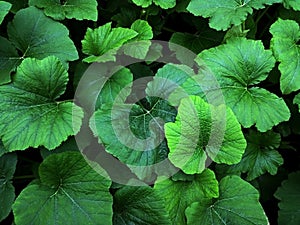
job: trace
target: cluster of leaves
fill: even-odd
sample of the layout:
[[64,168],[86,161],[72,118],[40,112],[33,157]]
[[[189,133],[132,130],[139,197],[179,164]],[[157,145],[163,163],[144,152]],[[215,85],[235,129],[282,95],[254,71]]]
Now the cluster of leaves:
[[[300,133],[300,44],[300,0],[216,0],[212,1],[194,0],[108,0],[104,1],[88,0],[6,0],[0,2],[0,201],[0,221],[17,225],[38,224],[202,224],[280,224],[300,224],[299,204],[300,190],[299,144],[295,141]],[[81,105],[76,105],[73,99],[78,82],[92,62],[110,63],[117,60],[118,49],[125,44],[129,47],[122,50],[126,56],[146,61],[133,64],[116,72],[108,79],[97,97],[93,116]],[[131,175],[126,185],[112,182],[114,176],[93,162],[93,170],[79,150],[74,137],[86,126],[95,137],[83,144],[86,152],[95,140],[106,149],[97,157],[110,156],[123,163],[122,169]],[[169,54],[174,55],[179,63],[164,64],[155,62],[162,55],[160,45],[153,46],[149,40],[163,40],[183,46],[196,54],[195,63],[200,69],[196,70],[184,64],[186,57],[171,44]],[[146,97],[137,102],[124,101],[134,97],[132,83],[142,77],[152,77],[144,91]],[[213,74],[218,86],[212,85],[208,74]],[[216,105],[211,103],[211,99],[218,99],[221,93],[222,101]],[[165,161],[168,166],[163,168],[151,166]],[[130,124],[123,123],[121,118],[128,118]],[[136,140],[147,140],[147,146]],[[139,186],[129,185],[138,182]],[[127,135],[128,129],[133,136]],[[111,121],[120,121],[113,125]]]

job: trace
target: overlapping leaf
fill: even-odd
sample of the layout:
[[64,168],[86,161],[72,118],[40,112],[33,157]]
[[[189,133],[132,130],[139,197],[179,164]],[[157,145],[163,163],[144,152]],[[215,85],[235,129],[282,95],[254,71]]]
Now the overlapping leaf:
[[258,225],[265,225],[269,224],[268,220],[259,202],[259,194],[257,190],[248,183],[236,176],[227,176],[220,181],[219,188],[220,196],[216,199],[206,199],[204,198],[194,203],[186,210],[187,222],[188,225],[212,225],[210,224],[219,225],[229,224]]
[[51,17],[57,20],[62,20],[66,18],[70,19],[74,18],[78,20],[82,20],[85,19],[90,20],[97,21],[98,16],[97,5],[97,1],[95,0],[69,0],[65,1],[49,0],[29,0],[29,5],[35,6],[39,8],[43,8],[46,15]]
[[246,147],[246,143],[240,126],[236,118],[231,110],[223,105],[217,106],[210,105],[198,96],[191,96],[181,100],[178,110],[178,114],[175,123],[166,123],[165,128],[166,138],[170,149],[169,158],[172,163],[188,174],[201,173],[205,168],[205,163],[207,158],[206,154],[214,161],[218,163],[234,164],[240,161]]
[[115,50],[120,47],[126,42],[135,37],[138,36],[138,33],[132,29],[119,27],[117,28],[111,28],[111,22],[97,28],[93,30],[88,28],[83,41],[82,42],[82,50],[84,54],[91,55],[83,60],[88,63],[99,61],[97,62],[104,61],[108,61],[116,59],[113,55]]
[[[23,59],[29,57],[40,59],[50,56],[55,56],[61,60],[64,63],[78,59],[78,53],[71,39],[68,37],[69,33],[68,29],[63,25],[45,16],[42,11],[37,9],[34,6],[18,11],[11,23],[8,26],[8,33],[9,41],[1,37],[0,38],[0,80],[0,84],[10,82],[10,74]],[[21,52],[20,56],[18,55],[17,50]],[[26,26],[24,26],[24,21],[26,21]]]
[[276,133],[272,131],[269,131],[265,133],[261,133],[255,132],[251,130],[247,136],[246,134],[247,143],[247,147],[242,159],[241,162],[235,165],[222,167],[223,173],[225,169],[225,171],[230,174],[235,174],[239,172],[248,173],[247,179],[252,180],[258,177],[267,172],[268,172],[272,175],[275,175],[279,166],[283,165],[283,159],[279,152],[276,149],[279,147],[281,140],[280,134]]
[[17,157],[15,154],[9,153],[11,154],[6,154],[2,156],[0,156],[0,203],[1,201],[0,208],[0,221],[1,221],[7,217],[11,210],[11,208],[15,198],[15,189],[12,183],[11,179],[12,179],[15,172],[17,161]]
[[18,68],[13,81],[11,84],[0,86],[0,135],[5,147],[10,151],[17,150],[22,150],[31,147],[37,147],[42,145],[49,149],[53,149],[59,145],[69,136],[77,133],[80,129],[83,112],[80,108],[69,101],[62,102],[56,101],[65,91],[68,79],[68,75],[65,69],[58,59],[54,57],[48,57],[42,60],[33,59],[29,58],[24,60]]
[[[223,92],[226,104],[232,109],[242,126],[247,128],[255,124],[258,130],[264,132],[270,129],[281,122],[289,120],[290,112],[283,99],[278,97],[274,94],[264,89],[254,86],[267,78],[268,74],[274,66],[275,61],[270,51],[264,49],[263,44],[259,41],[249,40],[242,38],[235,39],[230,39],[227,44],[201,52],[198,56],[198,61],[199,65],[210,69],[218,81]],[[204,97],[204,93],[200,94],[201,90],[198,85],[194,83],[194,88],[192,84],[188,84],[186,88],[189,94],[199,94]],[[210,89],[209,84],[205,93],[220,91],[217,89]]]
[[280,84],[280,88],[283,94],[288,94],[292,92],[300,89],[300,47],[297,43],[300,39],[300,28],[297,22],[290,20],[285,20],[279,19],[270,27],[270,33],[274,36],[271,40],[271,47],[277,60],[280,62],[279,69],[281,73]]
[[165,202],[163,198],[150,187],[146,186],[136,187],[127,186],[120,189],[115,193],[114,198],[114,210],[113,223],[118,225],[137,224],[141,225],[158,224],[167,225],[171,224],[167,211],[165,207]]
[[194,202],[199,201],[204,198],[215,198],[219,196],[218,187],[218,183],[213,172],[209,169],[205,169],[201,174],[195,175],[188,181],[184,181],[168,179],[161,182],[157,182],[154,187],[155,191],[161,196],[165,199],[165,204],[166,206],[173,224],[186,224],[185,210],[188,206]]
[[111,154],[130,167],[132,171],[136,173],[139,178],[146,179],[150,179],[156,171],[157,172],[161,173],[165,171],[160,171],[154,165],[167,159],[168,148],[163,138],[163,122],[174,121],[176,114],[176,110],[172,107],[164,100],[152,97],[147,97],[144,102],[145,106],[133,104],[113,104],[103,105],[94,115],[90,122],[90,124],[94,132],[105,146],[106,151]]
[[240,1],[232,0],[214,0],[210,1],[196,0],[191,0],[190,4],[188,5],[187,10],[197,16],[202,16],[205,18],[210,18],[209,25],[213,28],[219,30],[226,30],[232,25],[238,25],[245,21],[248,14],[253,14],[253,9],[261,9],[265,7],[265,5],[271,5],[275,3],[280,3],[282,0],[238,0]]
[[133,0],[134,3],[139,6],[144,7],[144,8],[149,6],[153,3],[159,6],[164,9],[173,8],[176,4],[176,0]]
[[0,24],[1,24],[4,18],[8,13],[12,6],[12,4],[8,2],[2,1],[0,1]]
[[278,223],[279,225],[283,225],[287,224],[292,225],[298,225],[300,222],[300,215],[299,211],[300,203],[300,172],[295,172],[297,173],[293,173],[289,174],[289,176],[287,180],[283,181],[281,187],[279,187],[275,194],[275,197],[280,200],[279,206],[280,210],[279,209]]
[[13,212],[15,216],[15,223],[25,225],[30,224],[34,225],[47,224],[55,224],[59,222],[61,224],[99,224],[100,220],[102,224],[112,224],[112,197],[109,192],[111,181],[107,180],[91,168],[79,152],[66,152],[58,154],[54,154],[46,158],[39,167],[39,180],[36,180],[27,186],[21,193],[16,200],[13,206]]

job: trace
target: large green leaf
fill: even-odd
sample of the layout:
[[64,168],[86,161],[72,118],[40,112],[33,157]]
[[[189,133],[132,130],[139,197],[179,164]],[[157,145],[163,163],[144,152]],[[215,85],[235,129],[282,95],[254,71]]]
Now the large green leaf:
[[300,1],[298,0],[283,0],[283,3],[286,8],[289,9],[291,8],[296,11],[300,11]]
[[[268,74],[274,66],[275,61],[270,50],[265,50],[261,41],[248,40],[243,38],[237,38],[235,39],[230,39],[227,44],[223,45],[204,51],[199,54],[197,59],[200,66],[208,67],[212,72],[218,81],[225,97],[226,104],[232,109],[242,126],[248,128],[255,124],[258,130],[263,132],[270,129],[281,122],[289,120],[290,112],[283,99],[278,97],[274,94],[262,88],[254,87],[256,85],[267,78]],[[200,94],[201,90],[197,84],[184,88],[189,89],[189,94]],[[220,91],[207,88],[206,93],[211,92]]]
[[191,96],[181,100],[178,110],[178,114],[175,123],[165,123],[165,131],[168,144],[170,150],[169,157],[170,161],[176,166],[183,170],[187,174],[201,173],[205,168],[205,163],[207,158],[206,154],[214,161],[218,163],[234,164],[240,161],[246,147],[246,143],[240,126],[232,111],[223,105],[217,106],[210,105],[198,96]]
[[132,0],[135,4],[144,8],[150,6],[153,2],[157,5],[164,9],[173,8],[176,4],[176,0]]
[[167,122],[174,121],[176,114],[176,109],[172,107],[164,100],[152,97],[147,97],[143,103],[145,105],[127,104],[113,104],[103,105],[100,109],[96,111],[94,115],[90,121],[90,125],[94,132],[105,146],[106,151],[116,157],[128,166],[132,171],[136,173],[139,178],[146,179],[150,179],[156,171],[160,174],[164,172],[163,170],[168,168],[160,169],[155,167],[159,163],[166,160],[168,151],[167,145],[163,138],[163,121]]
[[150,187],[146,186],[137,187],[125,186],[117,191],[114,196],[114,210],[113,223],[116,225],[123,225],[136,224],[141,225],[158,224],[167,225],[171,224],[167,211],[165,207],[165,202],[163,198],[158,194]]
[[300,224],[300,214],[299,210],[300,206],[300,172],[298,171],[299,172],[289,174],[288,179],[282,182],[282,183],[281,187],[279,187],[275,194],[275,197],[280,200],[279,206],[280,210],[279,209],[278,224],[281,225],[285,225],[287,224],[292,225],[296,225]]
[[275,3],[279,3],[283,0],[222,0],[214,0],[210,1],[196,0],[191,0],[191,1],[187,8],[188,11],[197,16],[202,16],[205,18],[210,18],[209,25],[213,28],[219,30],[226,30],[232,25],[238,25],[245,21],[248,14],[252,14],[254,9],[261,9],[265,7],[265,5],[271,5]]
[[107,61],[115,59],[113,55],[117,49],[123,45],[124,43],[137,36],[138,34],[137,32],[131,29],[127,28],[117,27],[119,28],[111,28],[111,21],[93,30],[88,28],[83,41],[82,42],[82,50],[84,54],[91,55],[83,60],[89,63],[99,61],[97,62],[103,61]]
[[277,174],[277,168],[283,164],[283,159],[279,152],[276,149],[280,147],[281,139],[280,134],[270,131],[265,133],[261,133],[250,130],[250,133],[245,136],[247,140],[247,147],[242,159],[241,162],[235,165],[221,167],[223,172],[225,171],[230,174],[235,174],[239,172],[248,173],[247,180],[252,180],[260,176],[266,172],[268,172],[272,175]]
[[[8,35],[10,42],[1,38],[0,41],[0,72],[1,76],[0,83],[4,83],[10,80],[9,76],[11,71],[25,58],[30,57],[40,59],[50,56],[55,56],[61,60],[64,63],[78,59],[78,53],[71,39],[68,37],[69,33],[68,29],[63,25],[45,16],[42,11],[37,9],[34,6],[18,11],[13,20],[8,25]],[[16,48],[21,52],[20,57],[17,53]],[[26,21],[26,26],[24,26],[24,21]]]
[[2,156],[0,156],[0,203],[1,201],[0,208],[0,221],[7,217],[11,210],[15,197],[15,190],[11,180],[12,179],[15,172],[17,161],[17,157],[15,154],[11,153],[10,154],[6,154]]
[[39,167],[39,180],[35,180],[24,189],[17,198],[13,206],[13,210],[16,224],[23,225],[58,224],[105,224],[112,224],[112,197],[109,192],[111,181],[107,180],[91,168],[79,152],[65,152],[58,154],[54,154],[46,158]]
[[278,19],[270,28],[270,32],[273,36],[271,40],[271,47],[277,60],[280,62],[279,69],[281,73],[280,84],[280,88],[283,94],[288,94],[292,92],[300,89],[300,45],[297,45],[297,43],[300,39],[300,28],[297,22],[290,20],[286,20]]
[[65,69],[59,60],[52,56],[41,60],[33,59],[29,58],[24,60],[18,68],[11,84],[0,86],[0,135],[5,147],[10,151],[17,150],[22,150],[31,147],[37,147],[42,145],[49,149],[53,149],[56,147],[69,136],[77,133],[80,129],[83,112],[80,108],[69,101],[56,101],[65,91],[68,80],[68,75]]
[[8,13],[12,6],[12,4],[4,1],[0,1],[0,24],[1,24],[4,18]]
[[257,190],[248,183],[244,181],[240,178],[236,176],[227,176],[220,181],[219,187],[220,195],[218,199],[202,199],[199,201],[194,203],[186,210],[187,222],[188,225],[212,225],[210,224],[218,225],[231,224],[254,225],[265,225],[269,224],[266,216],[263,209],[259,203],[259,194]]
[[35,6],[39,8],[43,8],[46,15],[51,17],[57,20],[62,20],[66,18],[70,19],[74,18],[80,20],[86,19],[89,20],[97,21],[98,17],[97,6],[97,1],[95,0],[70,0],[66,1],[50,0],[29,0],[29,5]]
[[180,224],[186,224],[185,210],[188,206],[194,202],[199,201],[204,198],[209,198],[218,197],[219,194],[218,189],[218,183],[212,170],[206,169],[200,174],[194,175],[191,180],[187,181],[176,181],[169,179],[156,183],[154,187],[158,194],[164,198],[166,202],[166,206],[173,224],[175,225]]

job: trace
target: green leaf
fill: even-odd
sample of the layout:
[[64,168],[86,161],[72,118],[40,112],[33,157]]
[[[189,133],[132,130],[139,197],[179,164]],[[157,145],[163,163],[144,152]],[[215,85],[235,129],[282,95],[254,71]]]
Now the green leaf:
[[[290,112],[283,99],[278,97],[274,94],[262,88],[255,87],[255,85],[266,79],[269,73],[274,66],[275,61],[270,50],[265,50],[261,41],[248,40],[243,38],[229,39],[228,43],[202,52],[198,56],[198,62],[200,66],[208,67],[214,75],[218,81],[222,90],[227,105],[232,109],[242,126],[248,128],[255,124],[259,131],[264,132],[270,129],[281,122],[286,121],[290,118]],[[189,94],[199,94],[199,89],[198,84],[190,87]],[[220,90],[208,89],[206,93],[210,92],[213,93]],[[199,95],[203,96],[203,93]]]
[[0,84],[3,84],[8,83],[11,81],[10,74],[16,67],[16,66],[20,64],[21,60],[21,59],[18,55],[17,51],[10,41],[0,36]]
[[11,179],[12,179],[15,172],[17,161],[17,155],[15,154],[9,153],[11,154],[6,154],[0,157],[0,203],[1,201],[0,208],[0,221],[1,221],[6,218],[9,214],[11,210],[15,197],[15,189],[12,183]]
[[232,0],[214,0],[210,1],[196,0],[191,0],[191,1],[187,8],[188,11],[197,16],[202,16],[205,18],[210,18],[209,22],[209,26],[217,30],[226,30],[232,25],[239,25],[246,20],[248,14],[252,14],[254,9],[261,9],[265,7],[265,5],[271,5],[275,3],[281,3],[281,0],[238,0],[240,1]]
[[269,224],[266,216],[259,202],[259,194],[257,190],[248,183],[236,176],[227,176],[220,181],[219,187],[220,195],[218,199],[202,199],[199,201],[194,203],[186,210],[187,222],[188,225],[212,225],[210,224],[219,225],[229,224],[258,225],[265,225]]
[[57,20],[62,20],[66,18],[70,19],[74,18],[78,20],[82,20],[85,19],[90,20],[97,21],[98,17],[97,6],[97,1],[95,0],[70,0],[66,1],[48,0],[29,0],[29,5],[38,7],[39,8],[43,8],[46,15],[51,17]]
[[114,196],[114,210],[113,223],[117,225],[121,225],[136,224],[142,225],[157,224],[167,225],[171,224],[168,214],[165,207],[165,203],[161,196],[156,193],[151,187],[145,186],[137,187],[125,186],[117,191]]
[[4,147],[4,146],[1,140],[0,141],[0,157],[6,153],[10,152]]
[[73,224],[99,224],[99,220],[103,224],[112,224],[112,198],[109,192],[111,181],[107,180],[91,168],[79,152],[65,152],[58,154],[54,154],[46,158],[39,167],[39,175],[40,179],[28,185],[20,194],[17,198],[13,206],[13,210],[16,224],[24,225],[57,224]]
[[[7,83],[10,79],[9,74],[23,59],[28,57],[42,59],[48,56],[55,56],[61,60],[66,65],[66,61],[73,61],[78,59],[78,53],[71,39],[68,37],[69,33],[68,29],[63,25],[45,16],[42,11],[37,9],[34,6],[18,11],[13,20],[8,25],[8,35],[10,42],[0,37],[0,72],[1,76],[0,83]],[[21,56],[18,56],[16,49],[17,49],[21,52]],[[26,26],[24,26],[24,21],[26,21]],[[17,47],[15,50],[13,46]]]
[[300,113],[300,93],[298,93],[294,98],[293,103],[298,105],[298,109]]
[[275,194],[275,197],[280,200],[279,205],[280,211],[279,209],[278,224],[281,225],[287,225],[285,224],[294,225],[298,225],[300,222],[300,215],[299,211],[300,203],[300,181],[300,173],[299,171],[294,173],[289,174],[288,179],[282,182],[282,186],[278,188]]
[[154,172],[160,174],[169,171],[164,171],[166,169],[160,169],[155,165],[167,158],[168,149],[162,134],[163,130],[163,122],[174,121],[176,114],[176,109],[172,107],[164,100],[153,97],[147,97],[142,104],[138,105],[132,104],[116,103],[113,105],[104,105],[98,110],[94,114],[90,121],[90,127],[92,127],[94,133],[98,136],[100,140],[105,146],[105,150],[116,157],[130,168],[141,179],[151,180]]
[[285,8],[286,7],[288,9],[292,8],[292,9],[296,11],[300,11],[300,1],[298,0],[283,0],[283,4]]
[[12,4],[9,3],[4,1],[0,1],[0,24],[1,24],[4,18],[9,12],[10,8],[11,10]]
[[[130,70],[126,68],[123,68],[119,70],[112,76],[106,81],[97,99],[96,105],[95,108],[98,109],[104,104],[113,104],[117,97],[117,101],[125,102],[126,99],[129,95],[131,91],[131,87],[133,82],[133,76]],[[106,78],[104,77],[104,79],[108,79]]]
[[137,20],[131,25],[131,29],[137,32],[138,34],[137,36],[130,40],[129,44],[126,45],[124,51],[125,54],[139,59],[145,59],[147,55],[150,45],[151,47],[151,43],[149,40],[153,38],[153,35],[152,28],[148,23],[147,21],[141,20]]
[[190,96],[190,97],[182,99],[178,109],[178,114],[175,123],[166,123],[165,128],[166,138],[170,149],[169,158],[172,163],[188,174],[201,173],[205,168],[205,163],[207,158],[206,153],[214,161],[218,163],[234,164],[240,161],[246,147],[246,142],[245,140],[239,124],[231,110],[222,105],[216,107],[207,103],[198,96]]
[[135,4],[144,8],[148,7],[149,6],[153,3],[154,3],[164,9],[173,8],[176,4],[176,0],[132,0]]
[[99,61],[97,62],[104,61],[109,61],[115,59],[113,55],[115,50],[123,45],[124,43],[137,36],[138,34],[137,32],[131,29],[118,27],[119,28],[111,28],[111,22],[97,28],[93,30],[88,28],[83,41],[82,42],[82,50],[84,54],[91,55],[83,60],[89,63]]
[[230,174],[239,172],[248,173],[247,180],[252,180],[258,177],[267,172],[273,175],[277,174],[277,168],[283,164],[283,159],[279,152],[276,149],[280,147],[281,139],[280,134],[276,133],[272,131],[269,131],[265,133],[261,133],[250,130],[250,134],[246,135],[247,143],[247,147],[242,159],[240,163],[230,166],[226,166],[221,170],[225,171]]
[[283,94],[288,94],[292,92],[300,89],[300,75],[299,77],[300,69],[300,45],[297,45],[297,43],[300,39],[300,28],[297,22],[290,20],[286,20],[278,19],[270,28],[270,32],[273,36],[271,40],[271,47],[277,60],[280,62],[279,69],[281,73],[280,82],[280,88]]
[[194,175],[192,181],[173,181],[169,179],[159,182],[159,181],[155,184],[154,189],[161,196],[163,196],[166,202],[166,206],[173,224],[186,224],[185,210],[188,206],[194,202],[199,201],[204,198],[209,198],[218,197],[218,183],[216,179],[213,171],[206,169],[200,174]]
[[41,60],[33,59],[29,58],[24,60],[17,70],[12,83],[7,85],[0,86],[0,135],[5,147],[10,151],[17,150],[23,150],[29,147],[37,147],[42,145],[49,149],[54,149],[69,136],[75,134],[79,131],[81,124],[81,120],[83,116],[83,111],[71,102],[66,101],[60,102],[54,100],[61,96],[65,91],[68,80],[68,75],[65,69],[59,60],[52,56]]
[[27,7],[28,7],[28,0],[6,0],[6,2],[8,2],[12,4],[11,12],[15,13],[21,9]]

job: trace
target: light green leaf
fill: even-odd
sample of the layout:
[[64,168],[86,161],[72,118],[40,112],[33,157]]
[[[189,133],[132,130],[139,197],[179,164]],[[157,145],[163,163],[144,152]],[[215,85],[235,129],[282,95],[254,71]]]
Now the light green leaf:
[[98,136],[100,140],[105,146],[105,150],[116,157],[130,168],[139,178],[148,180],[153,178],[154,173],[168,173],[167,168],[161,169],[155,166],[160,162],[167,159],[168,148],[162,134],[164,122],[174,121],[176,114],[176,109],[172,107],[164,100],[152,97],[148,97],[142,101],[141,101],[139,105],[133,104],[125,104],[103,105],[100,109],[96,111],[90,122],[90,126],[93,130],[94,134]]
[[285,8],[286,7],[288,9],[292,8],[292,9],[296,11],[300,11],[300,1],[298,0],[283,0],[283,4]]
[[78,20],[82,20],[85,19],[90,20],[97,21],[98,17],[97,6],[97,1],[95,0],[69,0],[65,1],[49,0],[29,0],[29,5],[44,9],[44,13],[48,16],[49,16],[57,20],[62,20],[66,18],[70,19],[74,18]]
[[68,80],[68,74],[63,66],[57,58],[52,56],[41,60],[33,59],[29,58],[24,60],[17,70],[13,83],[6,85],[0,86],[0,135],[5,147],[10,151],[17,150],[23,150],[29,147],[37,147],[42,145],[49,149],[54,149],[69,136],[77,133],[80,129],[83,112],[81,108],[68,101],[62,102],[54,101],[59,98],[65,91]]
[[219,225],[229,224],[258,225],[269,225],[268,220],[259,202],[259,193],[253,186],[236,176],[227,176],[220,181],[219,187],[220,195],[218,199],[202,199],[199,201],[194,203],[186,210],[187,222],[188,225],[212,225],[210,224]]
[[[261,41],[248,40],[243,38],[229,39],[227,44],[201,52],[198,56],[197,60],[200,66],[209,68],[218,81],[223,92],[227,106],[231,108],[242,125],[247,128],[255,125],[259,131],[264,132],[270,129],[281,122],[289,120],[290,112],[283,99],[278,97],[274,94],[262,88],[255,87],[255,85],[266,79],[269,73],[274,66],[275,61],[270,50],[265,50]],[[185,87],[191,94],[204,95],[199,93],[202,90],[195,84],[194,87]],[[220,90],[209,89],[209,85],[206,93],[211,92],[213,93]]]
[[210,1],[196,0],[191,0],[191,1],[187,8],[188,11],[197,16],[202,16],[205,18],[210,18],[209,23],[210,27],[219,30],[226,30],[232,25],[239,25],[246,20],[248,14],[252,14],[254,9],[261,9],[265,7],[265,5],[271,5],[275,3],[281,3],[282,0],[237,0],[239,1],[233,0],[214,0]]
[[175,123],[166,123],[165,126],[166,139],[170,150],[169,157],[170,161],[177,167],[178,167],[188,174],[201,173],[205,168],[205,163],[207,158],[206,153],[214,161],[218,163],[234,164],[240,161],[246,147],[246,143],[240,126],[232,111],[223,105],[217,106],[210,105],[198,96],[191,96],[181,100],[178,110],[178,114]]
[[297,45],[297,43],[300,39],[300,28],[297,22],[290,20],[286,20],[278,19],[270,28],[270,32],[273,36],[271,40],[271,47],[277,60],[280,62],[279,69],[281,73],[280,84],[280,88],[283,94],[288,94],[292,92],[300,89],[300,45]]
[[135,4],[144,8],[148,7],[149,6],[153,3],[154,3],[164,9],[173,8],[176,4],[176,0],[132,0]]
[[40,179],[28,185],[20,194],[17,198],[13,206],[13,210],[16,224],[24,225],[57,224],[59,220],[59,224],[99,224],[100,220],[102,224],[112,224],[112,198],[109,192],[111,181],[107,180],[91,168],[79,152],[66,152],[58,154],[54,154],[46,158],[39,167],[39,175]]
[[133,224],[144,225],[155,224],[170,225],[171,223],[167,212],[165,207],[165,203],[162,197],[154,191],[151,187],[145,186],[137,187],[125,186],[117,191],[114,196],[114,210],[113,223],[117,225],[126,225]]
[[300,224],[300,215],[299,211],[300,205],[300,173],[299,171],[294,173],[289,174],[288,179],[282,182],[282,186],[278,188],[275,194],[274,194],[276,198],[280,200],[279,205],[280,211],[279,209],[278,224],[281,225],[285,225],[287,224],[292,225],[296,225]]
[[[23,59],[28,57],[42,59],[48,56],[55,56],[61,60],[66,65],[66,61],[73,61],[78,59],[78,54],[75,46],[71,39],[68,37],[69,33],[68,29],[63,25],[45,16],[42,11],[37,9],[34,6],[18,11],[13,20],[8,25],[8,35],[10,43],[6,40],[0,37],[0,72],[1,76],[0,83],[7,83],[10,79],[10,73]],[[21,52],[21,56],[18,56],[16,49],[17,49]],[[26,21],[26,26],[24,26],[24,21]],[[15,50],[13,46],[17,47]]]
[[12,179],[15,172],[17,161],[17,155],[10,153],[11,154],[6,154],[2,156],[0,156],[0,203],[1,201],[0,208],[0,221],[1,221],[6,218],[9,214],[11,210],[15,197],[15,189],[12,183],[11,179]]
[[164,197],[166,202],[166,206],[173,224],[175,225],[180,224],[186,224],[185,210],[188,206],[194,202],[199,201],[204,198],[209,198],[218,197],[219,193],[218,188],[218,183],[216,179],[213,171],[206,169],[200,174],[194,175],[192,180],[188,181],[174,181],[170,179],[165,180],[161,182],[157,182],[154,187],[154,190],[157,191],[160,196]]
[[222,170],[229,174],[234,174],[238,172],[248,173],[247,180],[252,180],[258,177],[267,172],[273,175],[277,174],[277,168],[283,164],[283,159],[279,152],[276,149],[280,147],[281,139],[280,134],[270,131],[265,133],[261,133],[250,130],[250,134],[246,135],[247,143],[247,147],[242,159],[240,163],[230,166],[225,166]]
[[298,105],[298,109],[300,113],[300,93],[298,93],[294,98],[293,103]]
[[84,54],[91,55],[83,60],[89,63],[99,61],[97,62],[106,61],[110,61],[115,59],[114,55],[117,48],[121,47],[124,43],[137,36],[138,34],[137,32],[131,29],[118,27],[119,28],[111,28],[111,21],[93,30],[88,28],[83,41],[82,42],[82,50]]
[[104,104],[113,104],[117,97],[117,102],[125,102],[126,99],[129,95],[131,91],[131,87],[133,82],[133,76],[130,70],[126,68],[122,68],[110,77],[105,83],[97,99],[96,105],[95,108],[98,109]]
[[10,8],[11,10],[12,4],[4,1],[0,1],[0,24],[1,24],[4,18],[9,12]]
[[141,20],[137,20],[131,25],[131,29],[137,32],[139,34],[131,40],[126,45],[124,49],[124,53],[127,55],[140,59],[146,59],[147,54],[151,45],[151,43],[149,40],[153,38],[153,35],[152,28],[148,23],[147,21]]

